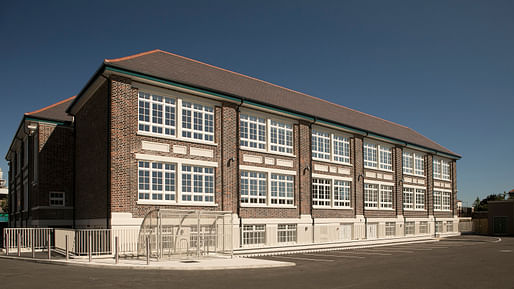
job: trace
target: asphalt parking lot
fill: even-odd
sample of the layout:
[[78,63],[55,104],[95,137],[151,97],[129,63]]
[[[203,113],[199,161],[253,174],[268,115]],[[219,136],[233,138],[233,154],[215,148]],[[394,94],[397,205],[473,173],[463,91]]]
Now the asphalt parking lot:
[[479,236],[462,236],[443,240],[435,243],[423,243],[359,249],[263,257],[274,260],[295,262],[298,266],[285,268],[212,271],[149,271],[113,269],[100,269],[42,264],[12,260],[0,259],[0,288],[184,288],[378,288],[514,288],[514,275],[511,270],[514,266],[514,238],[499,238]]

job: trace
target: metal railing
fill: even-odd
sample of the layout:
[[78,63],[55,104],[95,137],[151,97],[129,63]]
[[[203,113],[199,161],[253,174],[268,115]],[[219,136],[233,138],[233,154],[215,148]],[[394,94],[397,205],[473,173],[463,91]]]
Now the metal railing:
[[139,232],[139,228],[117,228],[115,229],[85,229],[75,230],[73,253],[76,255],[82,256],[91,254],[96,256],[101,255],[110,255],[115,253],[115,239],[118,238],[118,248],[117,253],[120,255],[137,255],[137,244]]
[[3,233],[4,235],[4,242],[3,246],[6,251],[6,254],[9,254],[13,252],[18,252],[19,255],[23,251],[31,251],[39,250],[48,249],[48,247],[52,248],[55,244],[54,239],[54,228],[5,228]]

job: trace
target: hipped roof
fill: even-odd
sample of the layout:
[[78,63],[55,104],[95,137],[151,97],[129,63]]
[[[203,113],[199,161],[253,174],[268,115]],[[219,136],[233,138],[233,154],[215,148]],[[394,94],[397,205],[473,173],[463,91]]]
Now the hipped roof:
[[117,59],[105,59],[104,65],[186,85],[259,103],[308,116],[361,130],[440,152],[449,154],[461,158],[459,155],[446,148],[408,127],[334,103],[261,80],[214,66],[161,50],[154,50]]

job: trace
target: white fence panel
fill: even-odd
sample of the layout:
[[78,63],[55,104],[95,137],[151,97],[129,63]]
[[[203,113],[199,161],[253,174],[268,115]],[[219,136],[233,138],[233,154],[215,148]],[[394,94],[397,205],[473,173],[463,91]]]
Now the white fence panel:
[[25,251],[30,250],[34,247],[35,250],[40,250],[48,247],[48,239],[50,234],[50,245],[53,246],[54,242],[54,228],[4,228],[4,247],[7,251],[6,252],[8,253],[17,251],[18,245],[20,246],[20,250]]
[[112,229],[112,234],[113,254],[114,252],[115,237],[118,237],[118,247],[120,255],[137,255],[137,247],[139,232],[139,227],[127,227],[123,228],[116,228]]

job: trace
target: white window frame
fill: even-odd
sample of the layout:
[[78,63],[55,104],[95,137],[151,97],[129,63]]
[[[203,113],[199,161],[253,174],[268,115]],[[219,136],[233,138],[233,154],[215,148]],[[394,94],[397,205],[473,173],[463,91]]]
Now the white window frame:
[[[239,116],[239,137],[240,149],[244,150],[262,152],[279,155],[290,156],[294,156],[294,126],[296,123],[294,120],[283,117],[257,111],[251,109],[241,108]],[[256,142],[257,146],[256,148],[250,144],[256,140],[249,140],[250,133],[246,138],[241,132],[241,127],[246,125],[247,119],[241,119],[241,115],[258,119],[265,119],[265,132],[264,143],[260,140]],[[271,142],[271,137],[272,123],[274,122],[285,126],[279,129],[286,131],[284,135],[284,144],[275,144]],[[259,148],[259,144],[265,144],[263,148]],[[281,147],[285,152],[278,151]],[[288,134],[290,136],[290,140],[288,143]],[[258,129],[257,134],[258,136],[259,131]]]
[[[241,183],[240,181],[241,198],[240,203],[246,205],[266,205],[268,198],[268,174],[264,172],[249,171],[245,170],[241,170],[240,173]],[[256,193],[256,195],[252,195],[252,189],[253,185]],[[264,187],[262,187],[262,182],[264,182]],[[247,191],[247,193],[243,193],[243,191]],[[264,194],[261,192],[264,191]]]
[[[311,143],[312,141],[311,149],[312,159],[319,161],[330,162],[344,164],[350,164],[351,157],[350,136],[346,134],[323,128],[315,127],[311,131]],[[320,149],[320,144],[325,145]],[[337,149],[342,147],[341,152]]]
[[439,188],[433,190],[433,207],[434,211],[442,211],[446,212],[451,211],[452,203],[452,194],[451,190],[439,189]]
[[385,225],[385,236],[388,237],[395,237],[396,235],[396,222],[386,222]]
[[[138,161],[138,200],[152,201],[156,202],[169,201],[176,202],[177,192],[177,185],[176,164],[171,163],[144,161]],[[146,172],[148,173],[148,183],[141,183],[141,174]],[[173,185],[168,185],[167,182],[166,174],[172,174]],[[148,198],[141,198],[141,195],[148,195]],[[140,187],[148,185],[148,189],[142,188]],[[148,167],[141,166],[148,163]],[[166,190],[168,186],[173,190]],[[160,190],[155,188],[160,185]],[[159,175],[160,173],[160,177],[156,177]],[[142,177],[146,179],[146,176]],[[169,199],[165,198],[169,197]]]
[[293,244],[297,242],[297,224],[278,224],[277,229],[277,242],[281,244]]
[[429,234],[429,230],[428,221],[420,221],[419,224],[419,234]]
[[[364,181],[364,206],[365,210],[394,210],[394,183],[379,182],[371,181]],[[377,186],[376,192],[369,192],[370,190],[374,191],[375,189],[369,189],[368,186]],[[389,198],[385,198],[385,193],[389,194],[391,198],[389,202]],[[391,187],[390,192],[387,187]],[[372,199],[368,199],[371,195]]]
[[450,181],[451,179],[451,161],[440,158],[433,157],[433,178],[439,180]]
[[403,174],[409,175],[420,176],[425,176],[424,169],[424,155],[416,152],[414,152],[407,150],[403,150],[402,153],[402,162]]
[[[187,164],[181,164],[181,187],[180,202],[187,203],[201,203],[214,204],[215,200],[215,168],[195,165]],[[190,183],[186,182],[189,178]],[[190,188],[186,189],[184,188],[190,186]],[[189,196],[188,200],[184,198]],[[208,181],[209,178],[212,181]],[[206,200],[207,199],[213,199],[211,200]],[[200,199],[202,200],[195,200]]]
[[241,245],[247,247],[258,246],[262,246],[266,244],[266,224],[243,224],[241,231]]
[[[240,126],[240,147],[246,147],[265,151],[267,147],[267,120],[263,117],[256,115],[249,114],[242,111],[239,116]],[[255,130],[254,134],[251,130]],[[247,132],[244,135],[243,131]]]
[[324,207],[331,208],[333,203],[332,200],[333,199],[331,191],[332,183],[330,179],[322,178],[312,178],[312,202],[313,208],[322,208]]
[[454,226],[453,221],[447,221],[446,224],[446,232],[453,232],[454,230]]
[[[65,205],[65,192],[57,191],[50,191],[49,194],[49,203],[48,203],[50,207],[64,207]],[[62,201],[62,204],[52,204],[52,201],[61,203]],[[54,196],[51,195],[54,194]]]
[[[239,201],[242,207],[264,207],[287,208],[295,208],[296,192],[296,180],[297,172],[288,170],[276,169],[261,167],[241,165],[239,167],[239,171],[262,173],[266,174],[267,187],[266,188],[266,204],[245,203],[241,202],[241,198]],[[285,184],[292,184],[292,198],[287,195],[287,185],[285,186],[286,191],[286,195],[282,197],[278,195],[276,197],[272,195],[273,191],[272,190],[273,182],[277,182],[271,177],[274,175],[292,177],[292,181],[288,180],[285,180]],[[282,199],[286,204],[279,204]],[[273,203],[272,199],[273,200],[277,200],[277,203]],[[241,173],[240,175],[240,182],[241,180]],[[281,189],[278,186],[277,189]],[[286,203],[290,202],[290,204]]]
[[405,235],[415,235],[415,222],[413,221],[406,221],[404,225],[404,231]]
[[[219,102],[202,98],[187,94],[167,89],[154,87],[139,83],[133,83],[133,86],[139,89],[139,92],[158,95],[167,98],[175,100],[175,135],[165,135],[165,125],[163,128],[163,133],[153,133],[150,127],[150,131],[140,130],[139,125],[139,93],[138,94],[138,127],[137,134],[140,135],[168,139],[174,139],[182,141],[212,145],[217,145],[215,142],[216,120],[216,107],[220,105]],[[212,111],[207,112],[207,114],[212,116],[212,129],[205,130],[205,118],[202,118],[203,122],[201,131],[194,130],[194,123],[193,114],[192,112],[191,129],[185,128],[184,130],[191,133],[191,137],[184,137],[182,132],[183,128],[183,120],[182,116],[183,110],[183,101],[198,105],[205,107],[212,108]],[[202,135],[202,139],[195,139],[194,136],[195,132]],[[165,109],[163,106],[163,125],[165,124]],[[151,118],[148,124],[151,125]],[[172,129],[172,126],[167,127]]]
[[[181,117],[180,121],[181,127],[181,138],[190,139],[201,142],[206,141],[204,142],[214,143],[215,121],[215,106],[206,105],[201,102],[187,99],[179,99],[178,103],[181,110]],[[190,113],[190,120],[187,121],[186,113]],[[185,122],[188,123],[190,127],[185,126]]]
[[[404,210],[413,211],[425,211],[426,191],[426,187],[417,186],[409,185],[403,185],[403,206]],[[412,194],[411,198],[412,202],[407,204],[406,199],[406,194]],[[419,196],[423,194],[423,201],[419,201]],[[406,193],[406,189],[412,191]]]
[[[329,175],[317,174],[312,174],[312,204],[313,208],[326,209],[351,209],[352,193],[352,178],[337,177]],[[328,190],[329,199],[324,199],[316,198],[314,193],[315,189],[315,185],[320,185],[313,180],[323,180],[328,183],[321,185],[329,189]],[[347,198],[341,199],[341,200],[337,198],[336,189],[340,189],[347,190],[346,194],[345,192],[341,193]],[[325,204],[320,204],[321,201]]]
[[275,173],[271,173],[270,176],[270,206],[294,206],[295,198],[295,177],[291,175],[279,174]]
[[[268,145],[268,151],[276,153],[289,155],[293,155],[294,149],[293,125],[289,122],[285,122],[275,118],[271,118],[267,120],[268,122],[268,134],[269,138]],[[277,130],[277,143],[273,142],[272,134],[272,130]],[[281,137],[282,133],[284,138],[281,144]]]
[[[138,93],[138,132],[149,133],[161,136],[176,136],[177,110],[177,101],[175,98],[141,90]],[[148,121],[141,119],[141,109],[145,110],[148,109]],[[173,109],[172,115],[175,117],[173,118],[166,119],[167,109]],[[160,107],[160,117],[155,115],[155,107]],[[145,107],[141,108],[141,103],[148,104],[148,108]],[[161,122],[154,122],[154,118],[159,118]],[[142,129],[142,127],[148,127],[148,130]],[[165,124],[168,120],[172,124]],[[153,130],[160,130],[160,132]]]
[[[364,140],[363,145],[363,157],[364,167],[366,168],[385,171],[389,172],[393,172],[393,149],[392,145],[390,145],[374,141]],[[389,158],[385,157],[386,154],[390,156]],[[388,158],[389,162],[385,162]]]
[[[137,204],[160,205],[198,206],[217,206],[216,201],[216,169],[219,163],[215,162],[160,156],[156,155],[136,154],[136,159],[138,162],[138,199]],[[139,199],[140,193],[151,193],[145,190],[140,191],[139,166],[140,161],[163,163],[163,169],[165,164],[171,164],[175,165],[175,200],[165,200],[165,196],[163,194],[163,200],[153,200],[151,194],[149,199]],[[191,201],[182,201],[183,187],[183,180],[184,174],[183,169],[183,165],[194,167],[201,167],[204,169],[212,169],[212,174],[206,172],[202,170],[202,177],[203,182],[202,186],[203,192],[194,192],[194,170],[192,167],[191,176]],[[206,176],[210,179],[212,176],[212,193],[207,190],[211,190],[211,186],[206,186]],[[194,201],[194,195],[198,196],[203,195],[203,201]],[[163,172],[163,190],[165,190],[165,176]],[[212,201],[205,201],[205,196],[212,197]],[[150,172],[150,190],[151,188],[151,179],[152,175]]]
[[312,158],[315,160],[327,161],[331,160],[331,135],[330,133],[319,130],[313,128],[311,131],[311,142]]

